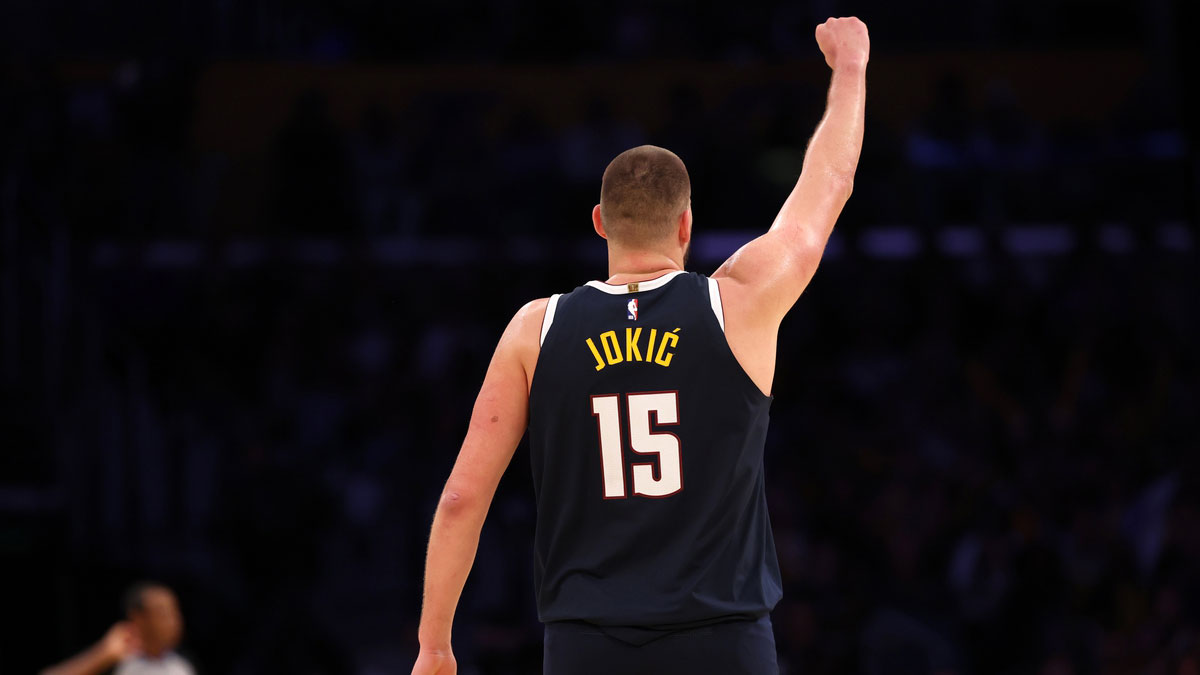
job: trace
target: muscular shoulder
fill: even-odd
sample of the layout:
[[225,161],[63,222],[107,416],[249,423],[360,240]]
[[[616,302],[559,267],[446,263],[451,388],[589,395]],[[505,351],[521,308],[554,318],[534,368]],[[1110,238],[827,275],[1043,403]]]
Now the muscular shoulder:
[[534,370],[540,348],[540,338],[542,326],[549,298],[540,298],[528,302],[518,310],[511,320],[502,337],[497,350],[497,356],[516,360],[526,372],[527,384],[531,384]]
[[530,343],[536,348],[540,341],[540,334],[549,298],[538,298],[527,303],[520,308],[514,316],[510,323],[506,333],[513,333],[523,343]]
[[514,321],[518,320],[521,321],[523,326],[527,324],[536,324],[537,329],[540,331],[541,323],[544,317],[549,298],[544,297],[529,301],[519,309],[514,318]]

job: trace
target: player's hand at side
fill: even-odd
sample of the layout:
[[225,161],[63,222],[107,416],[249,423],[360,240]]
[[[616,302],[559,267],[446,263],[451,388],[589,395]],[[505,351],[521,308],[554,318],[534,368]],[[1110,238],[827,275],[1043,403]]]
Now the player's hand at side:
[[855,16],[845,18],[831,18],[816,27],[815,35],[818,44],[830,68],[836,71],[845,68],[862,68],[866,66],[869,56],[870,41],[866,25]]
[[449,649],[441,650],[430,650],[422,649],[415,664],[411,675],[457,675],[457,665],[453,653]]

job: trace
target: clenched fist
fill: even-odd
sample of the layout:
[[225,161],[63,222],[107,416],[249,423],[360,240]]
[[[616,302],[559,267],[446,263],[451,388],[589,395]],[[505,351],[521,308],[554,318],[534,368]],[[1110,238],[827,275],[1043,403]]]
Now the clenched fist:
[[817,42],[830,68],[834,70],[845,68],[862,68],[866,66],[869,56],[870,41],[866,25],[856,17],[832,18],[817,26],[815,33]]

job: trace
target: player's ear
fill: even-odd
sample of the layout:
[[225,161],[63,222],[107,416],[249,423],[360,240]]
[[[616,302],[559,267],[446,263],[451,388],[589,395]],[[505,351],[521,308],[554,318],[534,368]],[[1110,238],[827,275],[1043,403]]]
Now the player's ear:
[[678,235],[680,244],[685,245],[691,240],[692,232],[693,216],[690,203],[688,207],[681,215],[679,221]]
[[607,235],[604,228],[601,215],[601,208],[598,203],[594,208],[592,214],[592,219],[595,232],[602,238],[607,240]]

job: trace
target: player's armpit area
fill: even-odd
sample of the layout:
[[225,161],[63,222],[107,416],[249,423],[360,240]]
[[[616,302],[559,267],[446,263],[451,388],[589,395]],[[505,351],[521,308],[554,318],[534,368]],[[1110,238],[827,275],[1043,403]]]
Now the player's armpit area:
[[813,277],[823,254],[825,241],[814,237],[805,240],[803,234],[788,230],[773,230],[746,244],[725,262],[712,276],[722,280],[722,293],[731,299],[736,297],[736,305],[745,310],[748,318],[759,318],[766,324],[777,325],[794,304]]

